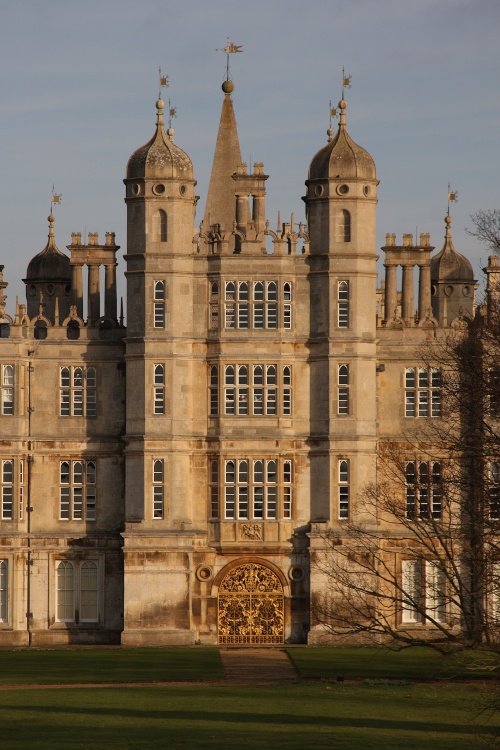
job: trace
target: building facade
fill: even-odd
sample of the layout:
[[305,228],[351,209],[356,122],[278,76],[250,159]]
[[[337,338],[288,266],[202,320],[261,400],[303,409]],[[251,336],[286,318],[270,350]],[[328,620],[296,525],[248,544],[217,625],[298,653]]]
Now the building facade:
[[[419,366],[418,347],[445,334],[459,321],[474,314],[476,284],[470,263],[453,248],[449,216],[443,249],[433,257],[428,235],[405,235],[401,244],[389,233],[385,248],[385,279],[377,289],[376,205],[378,183],[374,161],[347,133],[345,100],[340,102],[340,127],[311,161],[305,193],[307,224],[284,223],[273,231],[266,219],[264,166],[257,162],[250,172],[242,162],[232,100],[233,83],[225,81],[218,138],[203,223],[195,231],[196,183],[192,162],[163,124],[163,101],[157,101],[157,127],[151,140],[130,157],[125,178],[127,317],[117,314],[115,235],[107,232],[104,244],[92,233],[83,245],[81,234],[73,233],[68,256],[57,249],[52,215],[46,248],[31,260],[25,278],[27,301],[7,315],[3,270],[0,266],[1,470],[0,569],[0,643],[11,646],[117,642],[127,645],[317,643],[324,633],[311,615],[311,602],[326,584],[313,562],[325,529],[342,535],[346,522],[356,514],[356,498],[377,476],[377,457],[382,443],[402,439],[411,424],[440,417],[440,376]],[[402,288],[398,291],[398,266],[402,266]]]

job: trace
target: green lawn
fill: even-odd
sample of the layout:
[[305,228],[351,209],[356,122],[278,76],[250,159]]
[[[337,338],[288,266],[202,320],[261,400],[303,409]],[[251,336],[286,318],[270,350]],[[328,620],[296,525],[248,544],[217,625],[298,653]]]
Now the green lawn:
[[481,699],[480,685],[369,685],[363,684],[341,685],[317,682],[277,686],[184,686],[129,688],[0,690],[1,746],[13,750],[48,748],[98,750],[135,750],[139,748],[202,749],[231,748],[235,750],[260,749],[313,750],[331,748],[338,750],[407,750],[431,747],[441,750],[469,750],[483,747],[481,735],[490,738],[494,730],[485,715],[471,722],[475,706]]
[[343,675],[346,679],[353,678],[413,680],[431,680],[474,679],[499,681],[500,677],[499,659],[487,653],[475,652],[465,652],[444,656],[429,648],[418,648],[415,647],[399,651],[373,648],[292,648],[287,650],[302,677],[312,679],[322,678],[335,680],[337,675]]
[[223,675],[218,649],[176,648],[154,649],[123,649],[43,650],[0,651],[0,684],[39,684],[110,682],[179,681],[197,681],[222,679]]

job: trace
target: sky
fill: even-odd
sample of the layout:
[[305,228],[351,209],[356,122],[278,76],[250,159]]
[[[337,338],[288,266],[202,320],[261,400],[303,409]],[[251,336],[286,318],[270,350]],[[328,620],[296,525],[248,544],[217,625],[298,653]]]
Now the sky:
[[[304,220],[304,185],[310,160],[326,142],[330,99],[335,107],[341,94],[342,67],[352,78],[352,87],[346,91],[348,134],[374,157],[380,182],[377,227],[378,246],[383,246],[386,233],[429,232],[437,251],[442,247],[449,184],[460,198],[451,208],[454,246],[470,259],[479,282],[489,252],[465,232],[476,210],[499,208],[500,64],[500,0],[197,0],[0,0],[0,259],[8,286],[7,312],[13,314],[16,294],[24,302],[24,278],[28,261],[46,245],[52,184],[62,196],[61,206],[55,206],[57,244],[62,251],[71,241],[71,232],[115,231],[120,257],[126,247],[126,215],[123,180],[128,157],[154,134],[159,66],[171,82],[161,95],[177,109],[174,141],[192,157],[200,198],[196,223],[202,220],[223,95],[220,88],[225,76],[225,54],[214,51],[225,46],[227,38],[243,47],[243,54],[231,55],[231,74],[235,87],[233,96],[243,160],[248,162],[263,161],[267,175],[267,215],[274,229],[279,211],[283,222],[294,212],[296,221]],[[124,260],[119,258],[120,293],[124,294]]]

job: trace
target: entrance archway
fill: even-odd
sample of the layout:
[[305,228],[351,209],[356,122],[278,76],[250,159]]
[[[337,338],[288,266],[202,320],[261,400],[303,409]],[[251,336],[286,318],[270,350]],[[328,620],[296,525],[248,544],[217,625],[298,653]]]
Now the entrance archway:
[[219,644],[257,645],[262,644],[282,644],[284,640],[284,598],[283,587],[277,575],[269,568],[259,563],[247,562],[230,570],[220,583],[218,593],[218,638]]

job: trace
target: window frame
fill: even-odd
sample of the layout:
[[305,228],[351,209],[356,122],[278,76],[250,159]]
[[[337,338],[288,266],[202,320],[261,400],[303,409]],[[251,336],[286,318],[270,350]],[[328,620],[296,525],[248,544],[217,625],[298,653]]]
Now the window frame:
[[60,459],[59,464],[59,522],[95,522],[97,518],[98,482],[97,465],[96,459]]
[[59,416],[65,418],[77,417],[88,418],[97,418],[97,369],[93,366],[88,366],[80,365],[63,365],[59,367]]
[[1,364],[1,416],[15,416],[15,364]]

